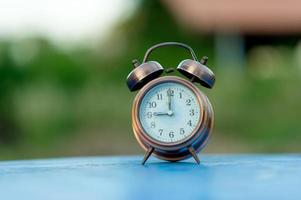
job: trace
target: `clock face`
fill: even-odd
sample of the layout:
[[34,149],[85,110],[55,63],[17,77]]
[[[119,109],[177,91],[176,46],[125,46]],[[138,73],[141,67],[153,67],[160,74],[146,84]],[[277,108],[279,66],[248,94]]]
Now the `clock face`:
[[163,82],[150,89],[142,98],[139,109],[139,120],[144,131],[147,134],[152,138],[163,143],[175,143],[184,140],[192,135],[198,124],[200,119],[200,114],[201,110],[199,102],[194,92],[189,88],[181,83],[173,82]]

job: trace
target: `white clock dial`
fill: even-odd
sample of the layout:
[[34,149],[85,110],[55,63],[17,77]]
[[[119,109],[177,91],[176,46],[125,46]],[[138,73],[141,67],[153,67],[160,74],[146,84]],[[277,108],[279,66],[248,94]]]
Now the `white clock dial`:
[[158,141],[166,143],[174,143],[188,138],[194,131],[200,119],[200,106],[196,96],[193,91],[186,86],[182,84],[174,82],[164,82],[157,85],[150,89],[144,96],[141,102],[139,110],[139,118],[141,125],[145,132],[152,138]]

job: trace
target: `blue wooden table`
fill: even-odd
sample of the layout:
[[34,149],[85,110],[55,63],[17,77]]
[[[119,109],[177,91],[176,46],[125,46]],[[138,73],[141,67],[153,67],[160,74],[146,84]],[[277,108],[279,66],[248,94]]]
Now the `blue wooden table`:
[[71,199],[75,200],[79,199],[84,200],[136,199],[140,200],[151,199],[183,199],[187,200],[226,199],[254,200],[261,199],[301,199],[301,155],[200,155],[201,165],[196,165],[193,160],[175,163],[170,163],[151,158],[144,167],[140,163],[143,156],[109,157],[94,157],[15,161],[0,161],[0,200],[6,200],[20,199],[25,200]]

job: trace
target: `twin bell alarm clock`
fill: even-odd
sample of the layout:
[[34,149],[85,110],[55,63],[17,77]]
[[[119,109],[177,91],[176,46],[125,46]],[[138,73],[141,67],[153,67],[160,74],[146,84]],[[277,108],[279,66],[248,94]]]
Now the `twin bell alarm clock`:
[[[132,108],[132,123],[133,131],[137,140],[140,145],[146,152],[142,164],[144,164],[151,154],[161,159],[169,161],[177,161],[193,157],[198,164],[200,163],[197,153],[205,146],[212,130],[214,121],[214,113],[210,102],[207,96],[195,85],[199,84],[207,88],[212,88],[215,82],[215,75],[206,65],[208,58],[204,56],[199,62],[192,48],[185,44],[176,42],[166,42],[157,44],[149,48],[146,52],[142,64],[137,60],[133,61],[134,68],[127,77],[127,85],[130,91],[135,91],[139,90],[134,100]],[[172,46],[184,48],[190,52],[191,57],[180,62],[176,69],[183,75],[183,77],[167,75],[162,77],[163,72],[169,74],[175,71],[171,68],[165,70],[160,63],[156,61],[148,59],[150,54],[156,49],[167,46]]]

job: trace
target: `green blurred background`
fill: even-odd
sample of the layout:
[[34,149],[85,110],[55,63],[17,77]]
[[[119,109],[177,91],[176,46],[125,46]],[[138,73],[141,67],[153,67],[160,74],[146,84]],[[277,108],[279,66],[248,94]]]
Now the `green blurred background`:
[[[132,70],[131,60],[136,58],[141,60],[147,48],[157,43],[167,41],[176,41],[185,43],[191,46],[200,58],[206,54],[209,58],[208,66],[215,72],[217,81],[212,91],[199,86],[209,97],[214,107],[216,118],[214,131],[210,143],[204,151],[208,153],[246,153],[301,152],[301,128],[301,53],[300,26],[290,29],[274,27],[273,20],[277,22],[277,17],[266,20],[270,26],[263,23],[260,27],[260,15],[248,26],[242,19],[243,26],[236,25],[223,27],[203,17],[201,9],[199,14],[191,15],[190,8],[202,8],[202,3],[206,4],[205,9],[210,6],[210,1],[180,1],[160,0],[148,1],[144,0],[128,1],[99,1],[94,8],[93,1],[75,1],[76,5],[84,7],[79,19],[90,16],[84,5],[88,4],[99,13],[109,6],[118,13],[114,19],[96,18],[98,24],[106,23],[105,30],[96,27],[86,34],[75,34],[69,37],[67,32],[62,38],[51,31],[28,31],[28,29],[35,29],[34,25],[10,33],[5,31],[4,22],[0,20],[0,28],[6,33],[0,34],[0,159],[22,159],[44,157],[139,154],[144,153],[136,141],[132,132],[130,115],[132,102],[136,94],[129,92],[126,86],[126,76]],[[181,49],[173,48],[164,48],[153,53],[151,58],[158,61],[164,66],[175,66],[190,55]],[[56,30],[68,30],[68,24],[60,24],[58,17],[54,17]],[[85,21],[75,20],[76,27],[85,27]],[[272,10],[267,3],[265,12],[267,17]],[[60,14],[69,16],[68,10],[61,10]],[[53,8],[59,7],[59,1],[55,1]],[[29,1],[32,7],[36,6],[35,1]],[[19,8],[11,6],[12,13]],[[220,24],[236,23],[231,20]],[[72,7],[73,1],[64,3]],[[38,6],[47,9],[47,4]],[[106,10],[109,17],[112,10]],[[237,12],[237,16],[242,15],[243,20],[244,14]],[[8,9],[2,5],[0,10]],[[8,25],[16,22],[12,19]],[[26,23],[19,19],[19,24]],[[234,3],[237,1],[224,0]]]

